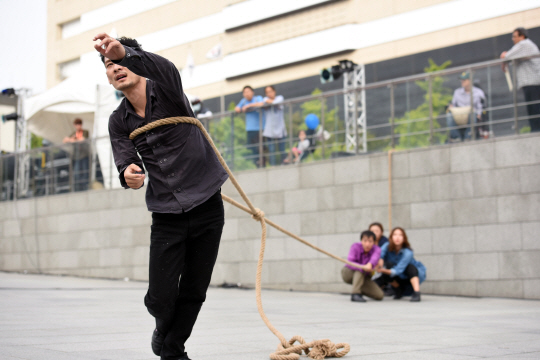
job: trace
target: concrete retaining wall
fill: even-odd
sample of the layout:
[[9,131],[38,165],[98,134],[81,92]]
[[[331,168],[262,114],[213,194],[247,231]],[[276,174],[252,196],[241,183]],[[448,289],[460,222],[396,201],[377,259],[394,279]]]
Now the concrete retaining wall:
[[[540,299],[540,143],[540,135],[525,136],[470,142],[465,144],[397,152],[393,158],[393,225],[406,228],[416,258],[426,264],[428,277],[422,288],[424,293]],[[42,272],[97,277],[147,279],[148,250],[151,218],[144,203],[144,191],[111,190],[89,192],[18,201],[0,203],[0,269],[8,271],[36,271],[38,265]],[[373,220],[388,224],[388,154],[375,154],[279,168],[238,173],[238,179],[256,206],[264,210],[268,218],[323,248],[344,257],[360,232]],[[349,286],[342,284],[340,276],[341,263],[326,257],[270,228],[262,283],[268,288],[322,291],[349,291]],[[226,204],[226,223],[213,283],[232,282],[253,285],[257,256],[259,248],[260,225],[241,211]],[[228,182],[222,192],[239,198]]]

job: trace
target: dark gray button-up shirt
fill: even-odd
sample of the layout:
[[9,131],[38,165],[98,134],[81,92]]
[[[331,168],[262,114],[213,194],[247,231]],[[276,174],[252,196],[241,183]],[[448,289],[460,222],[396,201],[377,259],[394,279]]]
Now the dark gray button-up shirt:
[[161,126],[138,136],[133,141],[129,139],[129,134],[134,130],[152,121],[175,116],[195,117],[183,91],[180,75],[176,67],[168,60],[158,55],[125,46],[126,56],[120,61],[116,63],[127,68],[137,75],[147,78],[146,91],[147,101],[144,118],[140,117],[126,97],[111,115],[109,121],[109,131],[115,163],[120,173],[120,180],[123,187],[128,188],[124,176],[124,171],[131,163],[143,168],[143,162],[149,178],[146,194],[147,207],[149,211],[161,213],[180,213],[188,211],[204,202],[219,190],[228,177],[211,146],[199,129],[195,125],[183,124]]

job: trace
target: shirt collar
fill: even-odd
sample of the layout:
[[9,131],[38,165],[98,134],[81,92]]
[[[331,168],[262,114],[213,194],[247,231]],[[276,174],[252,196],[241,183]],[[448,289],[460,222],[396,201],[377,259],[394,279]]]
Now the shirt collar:
[[[150,81],[152,80],[147,79],[146,82],[146,87],[147,101],[148,99],[148,93],[150,93],[150,98],[152,102],[156,99],[156,95],[153,82]],[[136,115],[138,116],[131,103],[124,97],[126,111],[124,115],[124,119],[127,118],[128,114]],[[147,103],[148,105],[148,100]]]

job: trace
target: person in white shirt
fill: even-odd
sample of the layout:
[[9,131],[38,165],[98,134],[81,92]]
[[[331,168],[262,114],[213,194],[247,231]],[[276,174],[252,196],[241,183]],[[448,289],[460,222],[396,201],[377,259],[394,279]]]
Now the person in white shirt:
[[[516,77],[518,88],[522,89],[527,103],[540,101],[540,57],[530,58],[531,59],[516,60]],[[514,29],[512,35],[512,39],[514,46],[508,51],[503,52],[499,58],[510,60],[527,56],[531,56],[540,54],[538,46],[528,38],[527,30],[521,27]],[[527,107],[531,132],[536,132],[540,131],[540,102],[535,104],[528,104]],[[503,70],[506,69],[507,64],[503,64]]]
[[276,142],[279,153],[280,159],[285,155],[285,146],[287,134],[284,117],[284,106],[280,104],[284,101],[284,97],[280,95],[276,95],[276,89],[272,86],[267,86],[265,89],[265,93],[266,97],[263,99],[265,123],[263,133],[268,148],[270,165],[273,166],[277,164],[276,157]]
[[[471,105],[471,89],[472,87],[473,107],[468,124],[475,123],[481,119],[482,109],[482,100],[485,99],[485,94],[481,89],[472,85],[470,79],[470,74],[467,72],[463,72],[459,77],[462,86],[454,91],[452,102],[449,106],[449,109],[456,107],[465,107]],[[454,142],[459,141],[471,139],[471,128],[469,127],[462,129],[456,129],[457,124],[450,110],[447,114],[447,127],[454,128],[450,130],[450,142]]]

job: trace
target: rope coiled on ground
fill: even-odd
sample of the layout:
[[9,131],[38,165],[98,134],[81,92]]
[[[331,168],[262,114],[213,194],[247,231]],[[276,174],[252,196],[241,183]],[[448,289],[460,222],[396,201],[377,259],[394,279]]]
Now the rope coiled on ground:
[[[262,231],[261,238],[261,244],[258,261],[256,275],[256,298],[258,310],[262,319],[271,332],[280,340],[277,351],[269,355],[271,360],[297,360],[303,352],[312,359],[317,360],[322,360],[328,357],[334,357],[339,358],[345,356],[350,350],[349,344],[345,343],[341,343],[335,344],[328,339],[316,340],[308,343],[300,336],[295,336],[289,341],[274,327],[266,316],[262,307],[261,290],[262,265],[263,265],[267,229],[265,224],[268,224],[287,235],[320,252],[342,262],[354,267],[361,268],[356,264],[345,260],[314,245],[274,223],[266,218],[262,210],[255,208],[239,184],[204,127],[199,120],[191,117],[171,117],[152,122],[133,131],[129,136],[131,140],[143,133],[160,126],[182,123],[192,124],[198,127],[211,145],[221,164],[228,174],[231,182],[247,205],[247,207],[243,205],[223,194],[222,199],[252,215],[253,219],[260,222]],[[297,341],[299,345],[294,345]]]

